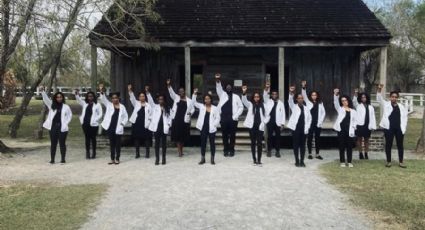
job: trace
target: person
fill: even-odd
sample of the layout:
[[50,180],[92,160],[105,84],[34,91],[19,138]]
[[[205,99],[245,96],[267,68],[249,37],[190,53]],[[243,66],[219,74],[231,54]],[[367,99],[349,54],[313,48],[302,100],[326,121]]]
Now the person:
[[312,119],[312,123],[307,136],[308,159],[313,160],[312,149],[313,136],[314,136],[315,152],[315,158],[321,160],[324,158],[320,155],[321,139],[320,137],[323,124],[326,116],[326,112],[322,101],[319,92],[312,90],[309,95],[307,95],[306,88],[307,82],[302,80],[302,95],[305,100],[306,105],[310,112]]
[[[86,93],[84,101],[80,96],[79,90],[75,90],[75,97],[78,104],[82,106],[82,112],[79,118],[84,133],[85,139],[86,159],[96,159],[96,145],[97,143],[96,138],[99,128],[100,121],[102,117],[103,113],[101,105],[97,101],[97,96],[94,92],[90,91]],[[90,142],[92,146],[92,153],[90,156]]]
[[145,158],[150,158],[150,147],[152,139],[152,132],[148,129],[152,116],[151,118],[152,113],[152,109],[149,103],[147,103],[147,97],[145,93],[149,91],[149,87],[145,86],[145,92],[140,92],[138,95],[138,101],[134,94],[133,89],[131,84],[129,84],[128,89],[130,101],[134,109],[131,116],[129,120],[132,124],[132,134],[135,144],[136,154],[135,158],[137,159],[140,158],[140,146],[143,142],[146,151],[145,154]]
[[223,149],[225,157],[233,157],[235,154],[235,145],[236,133],[238,124],[238,120],[243,111],[243,105],[240,97],[232,92],[232,86],[228,83],[224,91],[223,89],[221,81],[221,76],[218,72],[215,76],[216,80],[216,91],[218,95],[219,99],[219,103],[217,107],[221,113],[221,119],[220,123],[221,125],[223,145],[224,149]]
[[[337,119],[334,124],[333,129],[338,132],[339,151],[340,159],[340,167],[345,167],[347,166],[351,168],[355,166],[352,163],[352,150],[354,142],[353,139],[355,136],[355,131],[357,123],[357,113],[353,108],[353,104],[349,96],[345,95],[340,96],[340,90],[336,88],[334,91],[334,107],[338,114]],[[345,151],[347,156],[345,158]]]
[[105,90],[102,84],[99,87],[101,92],[99,99],[102,104],[106,107],[105,115],[101,125],[106,131],[108,135],[110,147],[110,153],[111,161],[107,164],[111,165],[115,164],[116,165],[120,164],[121,142],[121,138],[124,133],[124,127],[128,121],[128,115],[125,106],[120,103],[120,93],[116,92],[110,93],[109,96],[112,102],[107,99],[105,94]]
[[186,96],[184,88],[179,88],[178,95],[176,94],[171,86],[171,79],[166,79],[167,86],[170,96],[173,101],[173,106],[171,110],[172,126],[171,137],[172,141],[176,142],[178,150],[179,157],[182,157],[184,155],[183,152],[184,143],[189,140],[190,136],[190,130],[191,114],[193,114],[193,107],[189,106],[192,104],[191,100]]
[[292,112],[288,122],[288,128],[292,130],[293,146],[294,155],[295,159],[295,167],[306,167],[304,160],[305,158],[305,148],[306,136],[308,133],[312,122],[312,118],[308,107],[304,105],[304,97],[299,93],[295,94],[295,86],[291,86],[289,89],[289,96],[288,101],[289,107]]
[[355,89],[355,93],[353,97],[353,105],[356,110],[357,114],[357,127],[355,133],[357,137],[357,147],[359,151],[359,160],[365,159],[369,159],[368,153],[369,149],[369,140],[371,136],[371,132],[376,129],[376,123],[375,112],[374,108],[371,104],[370,95],[366,93],[359,93],[359,89]]
[[61,155],[61,159],[60,163],[65,165],[66,161],[66,140],[69,129],[69,124],[72,118],[72,112],[70,108],[66,103],[64,94],[62,92],[58,92],[53,95],[52,100],[50,99],[44,89],[42,87],[42,95],[43,101],[45,105],[48,109],[48,114],[46,119],[43,124],[43,127],[48,130],[50,135],[51,145],[50,149],[51,159],[50,164],[55,164],[55,159],[56,151],[58,143],[59,143]]
[[384,129],[386,145],[385,143],[386,162],[387,160],[386,167],[391,167],[391,153],[394,137],[395,137],[398,150],[399,163],[399,167],[404,168],[408,167],[404,163],[404,148],[403,144],[404,140],[404,135],[406,131],[408,119],[408,112],[406,107],[402,104],[398,102],[399,96],[400,96],[398,91],[394,91],[390,92],[390,101],[386,101],[382,95],[382,91],[383,85],[379,84],[377,91],[377,100],[380,104],[383,109],[383,113],[381,121],[379,125]]
[[149,130],[154,133],[155,145],[155,165],[159,165],[160,158],[159,151],[161,145],[162,151],[162,165],[166,165],[166,159],[167,137],[172,121],[169,107],[167,105],[164,95],[160,94],[157,98],[158,104],[155,103],[149,91],[146,92],[148,98],[148,102],[151,106],[152,110],[152,119],[149,126]]
[[248,100],[246,94],[247,90],[247,86],[242,86],[242,103],[248,110],[244,124],[245,127],[249,128],[249,132],[251,143],[251,149],[253,161],[254,165],[262,166],[261,158],[262,156],[262,143],[264,136],[264,128],[266,123],[268,122],[269,118],[266,114],[266,110],[262,99],[260,93],[256,92],[252,95],[251,101]]
[[207,139],[209,139],[210,148],[211,154],[211,164],[215,166],[215,139],[217,128],[220,122],[220,113],[217,107],[212,104],[212,99],[211,95],[207,94],[203,97],[204,104],[196,102],[196,100],[198,89],[194,89],[192,100],[193,106],[199,109],[199,114],[198,119],[196,125],[196,129],[200,130],[201,146],[201,161],[198,163],[201,165],[206,163],[205,156],[206,151]]
[[[279,101],[279,95],[277,90],[271,90],[270,89],[270,82],[266,82],[265,89],[263,95],[266,112],[266,116],[270,118],[267,124],[267,157],[271,157],[271,151],[273,147],[276,150],[275,155],[277,158],[281,158],[280,149],[280,143],[281,131],[284,127],[286,120],[286,114],[284,104],[280,99]],[[270,96],[270,91],[272,92]]]

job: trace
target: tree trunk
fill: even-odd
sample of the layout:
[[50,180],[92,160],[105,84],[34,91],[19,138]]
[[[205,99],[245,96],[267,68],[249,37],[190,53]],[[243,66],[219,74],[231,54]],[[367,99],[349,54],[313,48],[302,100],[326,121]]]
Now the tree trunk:
[[13,152],[13,150],[5,145],[0,139],[0,153],[6,153]]
[[416,152],[421,154],[425,155],[425,106],[424,108],[424,112],[422,122],[422,128],[421,135],[417,143],[416,150]]

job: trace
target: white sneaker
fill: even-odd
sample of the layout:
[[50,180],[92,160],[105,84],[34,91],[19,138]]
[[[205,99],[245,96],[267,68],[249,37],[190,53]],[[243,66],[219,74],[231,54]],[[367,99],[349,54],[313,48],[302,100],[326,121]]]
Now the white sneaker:
[[355,167],[354,166],[352,163],[348,163],[348,167],[351,168]]
[[346,166],[346,164],[345,163],[341,163],[340,166],[341,168],[345,168]]

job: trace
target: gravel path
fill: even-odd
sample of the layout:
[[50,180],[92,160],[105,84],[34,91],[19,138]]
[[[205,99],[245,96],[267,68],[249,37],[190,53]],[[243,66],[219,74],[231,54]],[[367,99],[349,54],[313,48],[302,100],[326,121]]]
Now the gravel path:
[[[95,183],[104,183],[110,185],[107,193],[88,222],[82,229],[369,229],[373,225],[350,207],[347,198],[318,175],[318,164],[329,161],[307,161],[307,169],[294,168],[292,155],[285,149],[283,158],[264,158],[264,167],[252,166],[249,152],[239,153],[233,158],[225,158],[219,153],[215,166],[208,164],[201,166],[197,165],[199,158],[199,148],[187,149],[188,154],[182,158],[177,158],[174,149],[169,150],[168,162],[166,166],[154,166],[154,158],[134,160],[133,149],[123,149],[122,164],[115,166],[109,166],[106,150],[101,151],[99,159],[87,161],[83,158],[83,150],[77,146],[70,146],[68,160],[66,165],[57,164],[52,166],[48,164],[48,148],[26,152],[13,158],[0,158],[0,181],[15,180],[35,180],[43,182],[56,182],[66,184]],[[331,151],[324,155],[326,159],[336,159],[337,155],[336,151]]]

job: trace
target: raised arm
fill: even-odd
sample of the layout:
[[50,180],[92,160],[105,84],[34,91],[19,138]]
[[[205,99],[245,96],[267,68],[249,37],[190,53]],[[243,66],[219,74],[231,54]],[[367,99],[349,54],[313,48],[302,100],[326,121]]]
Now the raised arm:
[[339,89],[334,89],[333,101],[335,110],[339,111],[341,108],[339,101],[339,93],[340,93]]
[[45,105],[50,109],[51,109],[52,103],[52,101],[48,96],[44,89],[43,89],[41,93],[42,94],[42,98]]
[[245,107],[249,109],[252,104],[250,101],[248,101],[246,93],[247,89],[247,86],[242,86],[242,103]]
[[168,78],[166,82],[168,91],[172,100],[175,101],[178,97],[178,95],[176,94],[171,86],[171,80],[169,79]]
[[106,97],[105,92],[105,90],[102,84],[99,86],[100,92],[99,99],[101,103],[105,105],[106,106],[108,106],[112,104]]
[[305,102],[308,108],[309,107],[313,107],[313,103],[310,100],[307,94],[306,89],[306,85],[307,83],[304,79],[301,83],[302,88],[301,92]]
[[137,100],[135,96],[133,91],[132,86],[131,84],[128,84],[128,89],[130,101],[133,107],[136,107],[137,101]]
[[195,88],[192,96],[192,106],[196,107],[196,108],[200,109],[204,106],[202,105],[204,104],[197,102],[196,98],[197,100],[197,94],[198,90],[199,89]]
[[288,101],[289,107],[292,111],[295,105],[294,100],[294,98],[295,86],[290,86],[289,90],[289,94]]
[[81,97],[80,96],[78,88],[77,90],[74,91],[76,92],[74,92],[76,100],[79,105],[84,106],[86,103],[84,100],[83,101]]
[[358,94],[359,90],[357,89],[354,90],[354,95],[352,99],[353,104],[354,108],[357,108],[359,104],[358,101]]
[[379,84],[377,89],[376,98],[379,103],[380,105],[381,103],[381,105],[385,103],[386,100],[384,98],[382,94],[382,89],[384,85],[383,84]]
[[221,76],[220,74],[216,74],[215,76],[216,80],[216,91],[219,98],[220,100],[221,98],[221,97],[224,92],[221,82]]

